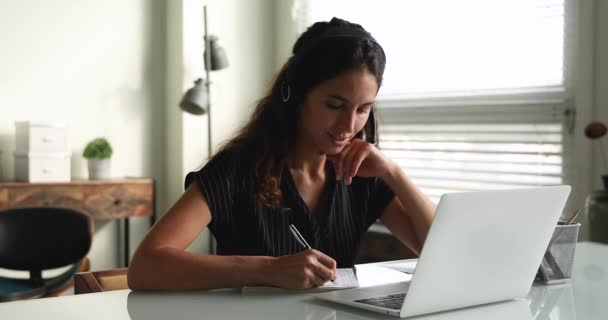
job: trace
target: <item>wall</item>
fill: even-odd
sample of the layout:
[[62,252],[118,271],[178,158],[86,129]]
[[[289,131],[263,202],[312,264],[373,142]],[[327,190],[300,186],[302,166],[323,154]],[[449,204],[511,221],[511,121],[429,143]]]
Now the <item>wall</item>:
[[[3,48],[0,57],[0,148],[3,152],[0,161],[5,180],[13,180],[14,120],[31,120],[61,122],[69,125],[69,139],[71,146],[71,175],[73,179],[87,179],[86,162],[80,155],[86,142],[98,136],[106,136],[113,145],[112,172],[113,177],[136,176],[151,176],[162,180],[164,126],[163,120],[164,92],[164,38],[165,23],[164,2],[160,0],[104,1],[74,0],[35,1],[31,0],[1,0],[0,5],[0,42]],[[93,269],[115,268],[120,261],[118,224],[98,221],[93,246],[90,253]],[[146,226],[144,219],[134,219],[133,225],[136,230]]]
[[305,2],[294,0],[274,0],[274,9],[273,16],[276,27],[274,29],[274,37],[276,40],[276,44],[274,50],[274,66],[277,70],[283,66],[283,65],[291,55],[292,48],[298,36],[297,25],[293,22],[296,15],[301,14],[301,9]]
[[[608,125],[608,20],[604,17],[608,17],[608,1],[602,0],[596,0],[595,5],[595,55],[594,64],[595,68],[594,81],[594,106],[592,118],[597,121],[600,121]],[[604,162],[597,145],[593,148],[594,154],[594,162],[592,178],[593,189],[597,190],[602,188],[600,177],[603,174],[608,174],[608,163]],[[608,154],[608,137],[604,137],[604,150]]]

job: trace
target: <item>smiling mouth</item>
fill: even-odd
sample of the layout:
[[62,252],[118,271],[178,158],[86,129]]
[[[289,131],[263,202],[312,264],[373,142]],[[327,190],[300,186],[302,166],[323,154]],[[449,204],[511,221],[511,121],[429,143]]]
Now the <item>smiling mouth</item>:
[[338,137],[330,133],[327,134],[331,137],[331,138],[334,145],[341,146],[345,145],[349,142],[349,138],[345,136],[340,136]]

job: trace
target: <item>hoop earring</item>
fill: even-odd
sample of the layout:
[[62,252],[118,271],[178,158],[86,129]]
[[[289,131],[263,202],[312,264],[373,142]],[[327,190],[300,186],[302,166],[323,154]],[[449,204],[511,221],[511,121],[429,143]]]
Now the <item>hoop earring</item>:
[[284,81],[281,84],[280,88],[280,92],[281,98],[284,103],[288,102],[290,98],[290,87],[288,83]]

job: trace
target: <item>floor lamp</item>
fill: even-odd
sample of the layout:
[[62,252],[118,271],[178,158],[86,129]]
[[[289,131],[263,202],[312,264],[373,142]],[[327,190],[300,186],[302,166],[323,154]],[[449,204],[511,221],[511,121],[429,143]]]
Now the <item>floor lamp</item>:
[[[194,86],[185,93],[180,103],[180,108],[185,112],[196,115],[207,115],[207,122],[208,132],[207,137],[208,141],[208,157],[210,158],[212,154],[212,135],[211,116],[210,93],[210,71],[220,70],[228,67],[228,60],[224,49],[217,43],[218,37],[208,34],[207,21],[207,8],[203,5],[204,27],[204,38],[205,44],[204,57],[205,79],[198,78],[194,83]],[[214,253],[215,242],[211,236],[209,252]]]
[[204,57],[205,79],[200,78],[195,81],[193,87],[188,90],[184,95],[180,103],[180,108],[185,112],[196,115],[207,115],[208,129],[208,157],[211,157],[212,151],[211,109],[210,102],[210,71],[220,70],[228,67],[228,60],[224,49],[217,43],[218,37],[208,34],[207,21],[207,8],[203,5],[204,25],[204,38],[205,44]]

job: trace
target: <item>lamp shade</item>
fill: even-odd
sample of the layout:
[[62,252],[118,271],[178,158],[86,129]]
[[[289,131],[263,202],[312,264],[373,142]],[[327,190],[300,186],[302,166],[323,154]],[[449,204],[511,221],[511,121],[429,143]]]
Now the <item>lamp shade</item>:
[[199,78],[194,82],[194,86],[187,91],[182,98],[180,103],[180,107],[182,110],[191,114],[200,115],[207,113],[209,104],[209,99],[204,79]]
[[[208,36],[210,51],[210,65],[211,63],[210,69],[207,65],[206,59],[204,59],[205,63],[205,68],[212,71],[224,69],[224,68],[228,67],[228,59],[225,50],[218,43],[218,37],[212,35]],[[205,50],[205,56],[207,53],[205,48]]]

